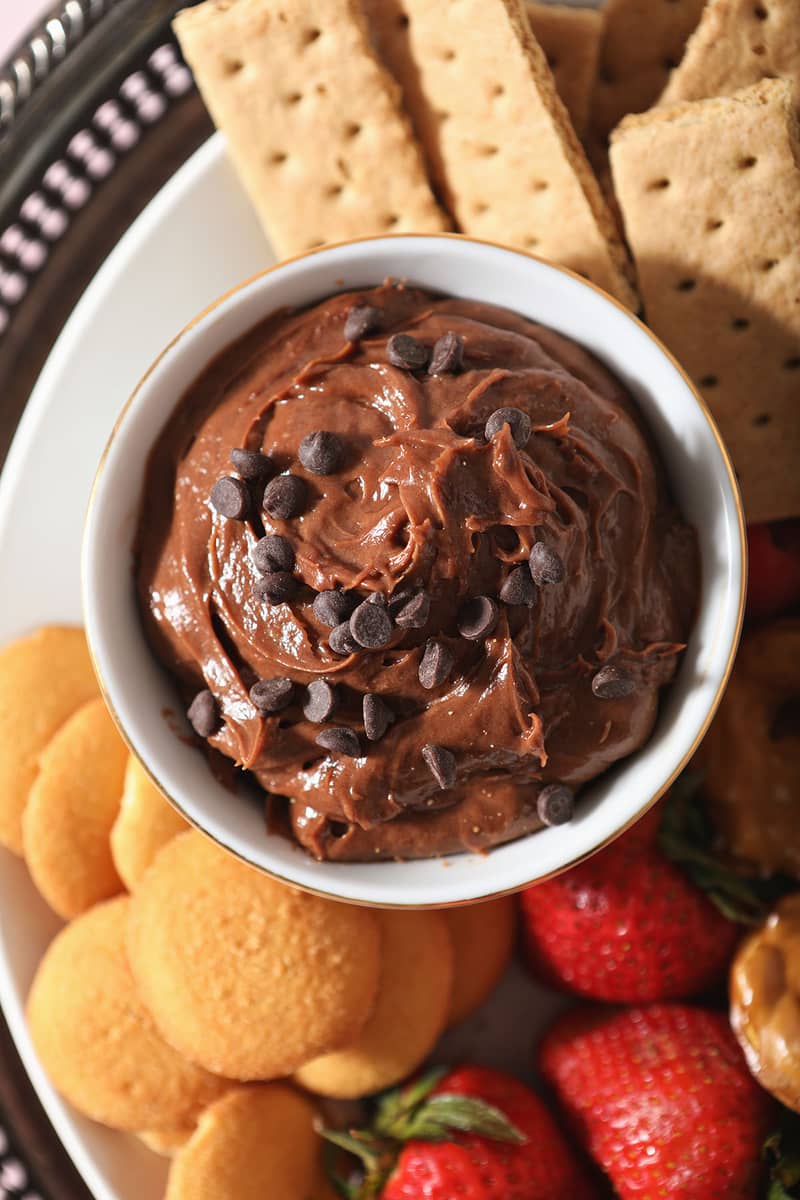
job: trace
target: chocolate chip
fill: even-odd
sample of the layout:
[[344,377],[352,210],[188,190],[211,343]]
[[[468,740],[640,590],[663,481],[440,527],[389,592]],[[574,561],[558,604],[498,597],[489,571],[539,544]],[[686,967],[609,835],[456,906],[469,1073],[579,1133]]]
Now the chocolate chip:
[[458,334],[451,331],[446,333],[437,340],[434,346],[428,371],[430,375],[436,376],[458,372],[462,366],[464,345],[463,340]]
[[530,572],[535,584],[540,587],[548,585],[561,583],[564,579],[565,571],[563,561],[557,553],[541,542],[535,542],[532,548],[529,559]]
[[335,710],[337,703],[336,689],[324,680],[315,680],[307,686],[303,707],[303,712],[306,719],[314,723],[323,723],[329,720]]
[[358,736],[352,729],[345,727],[332,727],[321,732],[315,740],[318,745],[332,753],[354,758],[361,757],[362,752]]
[[356,608],[350,618],[349,625],[352,635],[360,646],[369,649],[379,649],[387,645],[391,639],[393,631],[393,622],[385,608],[378,604],[365,601]]
[[356,342],[368,334],[378,329],[382,318],[382,312],[374,306],[366,305],[356,305],[351,308],[345,321],[344,334],[347,341]]
[[793,695],[780,704],[774,716],[769,729],[769,739],[776,742],[787,738],[800,736],[800,695]]
[[453,787],[456,781],[456,759],[451,751],[439,745],[433,744],[428,744],[422,747],[422,756],[442,791]]
[[409,335],[400,333],[393,335],[388,339],[386,347],[389,362],[396,367],[409,371],[416,371],[424,369],[428,362],[429,356],[428,348],[417,339]]
[[298,454],[299,459],[303,467],[315,474],[323,476],[331,475],[340,467],[344,454],[344,447],[341,439],[334,433],[322,430],[318,430],[310,433],[301,441]]
[[295,595],[297,588],[297,582],[293,576],[287,572],[279,571],[266,574],[256,580],[253,586],[253,594],[259,600],[264,601],[271,605],[276,605],[287,602]]
[[387,608],[387,604],[386,597],[381,592],[373,592],[366,598],[365,603],[369,603],[378,605],[384,608]]
[[512,569],[503,584],[500,591],[500,598],[506,605],[525,605],[530,606],[534,604],[536,599],[536,587],[531,576],[530,568],[523,566],[519,566]]
[[230,451],[230,463],[243,479],[250,481],[266,480],[273,474],[275,468],[272,459],[260,452],[236,448]]
[[592,680],[591,687],[593,694],[599,699],[618,699],[630,695],[635,689],[635,680],[626,672],[615,665],[606,665],[596,672]]
[[540,792],[537,798],[537,811],[539,818],[545,826],[552,826],[564,824],[571,820],[574,812],[574,795],[571,789],[562,784],[551,784],[544,787]]
[[531,422],[529,416],[521,410],[513,407],[507,407],[496,410],[487,420],[485,428],[485,435],[487,440],[491,440],[506,424],[510,427],[511,435],[516,446],[520,449],[526,445],[531,435]]
[[383,737],[390,725],[394,720],[394,714],[387,704],[377,695],[366,693],[363,698],[363,718],[366,737],[371,741],[378,741]]
[[330,648],[333,652],[341,656],[345,656],[359,651],[361,647],[352,634],[348,620],[344,621],[335,627],[329,635],[328,640]]
[[479,640],[489,636],[496,626],[499,614],[498,604],[489,596],[475,596],[466,601],[459,609],[457,617],[457,625],[460,635],[469,640]]
[[424,592],[420,592],[408,599],[395,613],[394,618],[397,625],[403,629],[420,628],[424,627],[430,617],[431,601],[429,595]]
[[412,586],[407,585],[400,588],[389,596],[387,605],[389,613],[393,616],[403,608],[408,601],[414,597],[417,593],[416,589]]
[[294,685],[289,678],[276,678],[274,679],[260,679],[250,688],[249,695],[252,702],[259,712],[264,715],[281,711],[291,703],[294,691]]
[[220,515],[229,519],[242,520],[248,512],[250,499],[246,484],[240,479],[230,476],[226,476],[217,480],[213,486],[210,495],[211,504]]
[[428,639],[419,665],[418,674],[419,682],[427,691],[438,687],[446,681],[452,673],[455,663],[454,655],[447,644],[436,639]]
[[262,502],[264,510],[271,516],[280,519],[287,520],[299,515],[305,507],[307,500],[307,489],[303,480],[296,476],[289,474],[278,476],[271,481],[265,489]]
[[256,568],[262,573],[291,572],[295,564],[295,554],[292,546],[288,539],[279,535],[267,535],[256,543],[251,552],[251,558]]
[[334,628],[347,620],[352,612],[356,602],[354,597],[338,589],[321,591],[315,598],[312,607],[317,620],[328,628]]
[[214,696],[210,690],[204,689],[196,694],[187,711],[187,717],[196,734],[202,738],[208,738],[215,732],[220,723],[219,710]]

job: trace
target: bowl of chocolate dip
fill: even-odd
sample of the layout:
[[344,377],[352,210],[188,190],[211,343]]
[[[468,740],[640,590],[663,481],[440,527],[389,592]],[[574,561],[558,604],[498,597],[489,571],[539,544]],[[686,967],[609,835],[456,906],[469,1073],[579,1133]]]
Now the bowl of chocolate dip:
[[413,906],[461,903],[514,890],[573,865],[620,833],[661,796],[697,746],[724,690],[741,627],[744,557],[741,507],[729,460],[713,421],[678,364],[638,320],[594,285],[529,255],[459,237],[372,238],[312,252],[250,280],[206,310],[165,349],[123,409],[95,478],[82,551],[85,620],[99,679],[122,733],[157,785],[191,822],[252,865],[302,887],[356,902]]

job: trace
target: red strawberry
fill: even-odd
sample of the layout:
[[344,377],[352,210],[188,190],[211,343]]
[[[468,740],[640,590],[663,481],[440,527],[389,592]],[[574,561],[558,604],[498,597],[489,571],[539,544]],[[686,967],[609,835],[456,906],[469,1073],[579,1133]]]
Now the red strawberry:
[[541,1099],[519,1081],[496,1070],[466,1065],[442,1076],[440,1071],[383,1100],[373,1130],[341,1134],[326,1131],[325,1136],[336,1145],[358,1155],[366,1165],[366,1180],[351,1194],[364,1199],[380,1196],[382,1200],[514,1200],[592,1200],[597,1195],[576,1152],[570,1148]]
[[747,612],[748,616],[759,619],[777,615],[800,603],[800,521],[787,521],[770,525],[753,525],[748,527],[748,546],[749,558]]
[[565,988],[583,996],[610,1002],[633,1003],[686,998],[703,992],[722,980],[741,932],[675,864],[665,857],[654,840],[659,815],[649,815],[606,849],[562,875],[524,891],[521,896],[523,934],[529,964],[536,975],[550,985]]
[[581,1143],[609,1175],[620,1200],[756,1200],[761,1173],[760,1149],[774,1115],[773,1101],[752,1079],[724,1014],[678,1005],[655,1005],[621,1011],[576,1009],[557,1020],[546,1035],[540,1050],[540,1066],[547,1081],[551,1084]]

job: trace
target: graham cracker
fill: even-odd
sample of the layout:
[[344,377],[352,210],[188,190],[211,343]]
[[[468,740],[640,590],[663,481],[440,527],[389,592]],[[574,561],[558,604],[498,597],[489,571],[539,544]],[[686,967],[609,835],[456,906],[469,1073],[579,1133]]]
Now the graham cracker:
[[400,104],[399,89],[373,53],[358,0],[208,0],[178,14],[173,26],[210,113],[226,137],[231,158],[277,253],[287,255],[327,243],[367,234],[440,231],[450,228],[430,189],[420,151]]
[[681,61],[686,42],[700,19],[705,0],[607,0],[604,10],[605,19],[597,81],[590,109],[591,138],[603,147],[610,132],[625,115],[647,110],[662,92],[671,71]]
[[382,59],[402,86],[406,106],[426,154],[434,181],[462,232],[505,244],[530,249],[543,257],[574,269],[634,307],[635,297],[627,274],[629,263],[615,224],[557,92],[543,52],[531,32],[523,0],[451,0],[445,21],[440,0],[364,0],[375,42]]
[[709,0],[699,25],[689,42],[682,63],[671,75],[660,102],[667,103],[726,95],[766,78],[786,78],[792,82],[798,97],[797,85],[800,81],[800,0]]
[[590,99],[596,78],[604,16],[599,10],[567,7],[559,4],[538,3],[528,0],[527,7],[528,16],[533,33],[544,52],[559,94],[570,116],[574,128],[580,137],[585,130],[588,122]]
[[628,237],[636,262],[648,322],[691,375],[714,413],[738,471],[748,521],[762,521],[800,514],[800,138],[788,81],[766,80],[732,96],[662,107],[624,121],[612,137],[611,164]]

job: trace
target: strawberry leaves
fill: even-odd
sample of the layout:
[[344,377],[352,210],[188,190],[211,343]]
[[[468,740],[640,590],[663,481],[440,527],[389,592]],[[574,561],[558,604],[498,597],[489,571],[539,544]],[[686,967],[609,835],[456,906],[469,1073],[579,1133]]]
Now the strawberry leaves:
[[787,1110],[783,1110],[778,1129],[769,1136],[763,1146],[762,1156],[768,1168],[769,1182],[764,1200],[796,1200],[800,1195],[800,1116]]

